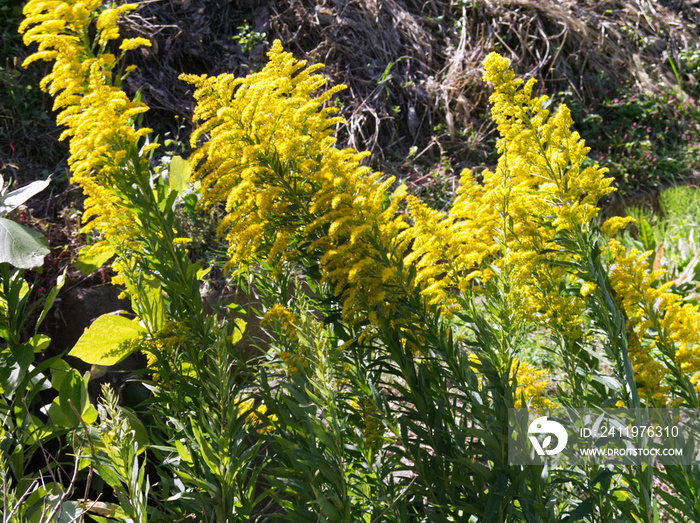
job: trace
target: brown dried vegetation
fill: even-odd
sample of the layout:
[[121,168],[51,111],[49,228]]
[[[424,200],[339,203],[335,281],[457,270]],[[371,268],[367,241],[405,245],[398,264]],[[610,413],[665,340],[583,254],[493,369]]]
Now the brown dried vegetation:
[[[414,1],[410,0],[322,0],[279,0],[275,2],[191,0],[149,3],[126,21],[132,32],[150,37],[156,45],[136,60],[142,68],[131,79],[131,88],[143,87],[145,101],[155,110],[189,116],[191,102],[184,85],[176,79],[181,72],[216,74],[227,71],[243,75],[264,61],[264,43],[245,53],[233,38],[246,21],[269,42],[278,37],[297,56],[324,63],[332,84],[344,83],[349,87],[340,97],[347,123],[341,134],[347,145],[373,152],[375,162],[385,168],[404,159],[413,145],[420,151],[433,147],[431,158],[446,150],[465,166],[489,162],[483,140],[493,132],[486,116],[488,94],[481,81],[481,61],[494,49],[511,58],[517,74],[538,77],[550,93],[568,88],[585,103],[601,99],[607,89],[625,85],[647,92],[677,83],[667,57],[675,58],[680,50],[699,46],[700,7],[684,0],[651,1],[533,0]],[[464,129],[472,129],[471,138],[465,138]]]

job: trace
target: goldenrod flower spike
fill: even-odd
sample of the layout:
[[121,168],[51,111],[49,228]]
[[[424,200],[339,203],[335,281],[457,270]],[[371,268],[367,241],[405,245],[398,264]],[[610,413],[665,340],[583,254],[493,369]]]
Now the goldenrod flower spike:
[[[41,87],[55,97],[54,110],[58,111],[57,124],[65,127],[60,139],[70,138],[70,156],[68,163],[72,173],[72,181],[80,184],[86,196],[83,232],[98,230],[104,239],[93,246],[93,250],[104,248],[108,242],[126,244],[138,228],[129,209],[130,202],[123,200],[117,185],[133,183],[138,169],[148,171],[148,152],[158,145],[150,143],[138,153],[140,140],[152,130],[146,128],[135,130],[134,123],[137,117],[148,109],[143,103],[130,100],[122,90],[113,83],[113,70],[120,57],[105,52],[105,44],[120,37],[117,22],[120,15],[136,8],[138,4],[126,4],[99,12],[100,0],[76,1],[49,1],[31,0],[24,8],[25,18],[19,29],[24,35],[24,44],[38,43],[38,50],[24,61],[25,66],[36,60],[50,60],[55,62],[51,72],[41,81]],[[124,40],[121,46],[122,52],[140,45],[151,45],[148,41],[142,38]],[[88,31],[93,22],[97,31],[95,47]]]
[[641,396],[662,407],[668,403],[670,389],[667,380],[677,374],[686,376],[699,392],[698,377],[700,366],[700,305],[683,302],[681,295],[670,292],[674,282],[659,283],[665,270],[651,270],[647,259],[652,253],[633,249],[628,252],[616,239],[610,239],[608,247],[612,265],[610,280],[620,307],[624,310],[628,318],[627,328],[630,345],[629,350]]
[[[197,105],[194,116],[199,125],[191,138],[194,147],[204,135],[210,135],[190,158],[205,189],[203,205],[224,203],[227,214],[219,226],[219,234],[225,234],[229,244],[230,266],[236,266],[258,256],[278,265],[288,258],[315,252],[319,253],[323,282],[331,285],[337,295],[342,295],[344,316],[350,320],[362,311],[373,311],[385,295],[381,284],[393,275],[382,260],[393,256],[395,262],[403,252],[398,234],[406,225],[397,212],[401,194],[389,199],[386,195],[394,179],[380,181],[380,176],[360,164],[367,154],[335,147],[334,127],[343,121],[327,103],[343,86],[336,86],[316,96],[327,80],[315,72],[321,65],[308,66],[283,50],[281,43],[276,40],[268,54],[269,61],[262,71],[240,79],[227,74],[214,77],[183,75],[183,79],[195,85]],[[301,253],[296,247],[304,245]]]
[[516,382],[517,386],[516,390],[514,408],[521,408],[526,406],[529,408],[556,408],[557,404],[553,402],[546,397],[546,390],[549,383],[549,377],[550,371],[547,369],[538,369],[527,362],[514,360],[512,364],[510,378]]
[[[550,263],[567,261],[569,254],[562,251],[554,241],[558,237],[583,237],[596,227],[597,203],[601,197],[613,190],[604,170],[595,165],[581,169],[587,149],[578,134],[569,130],[572,123],[569,111],[563,106],[552,118],[543,107],[545,97],[531,98],[534,81],[524,83],[514,77],[506,59],[492,53],[485,62],[485,79],[494,85],[492,113],[501,133],[499,169],[508,177],[508,203],[513,235],[507,241],[510,251],[503,260],[521,268],[515,272],[525,303],[529,303],[532,318],[560,324],[572,334],[584,304],[582,299],[595,293],[596,284],[588,281],[581,286],[580,296],[560,296],[547,287],[547,280],[555,283],[571,277]],[[673,283],[659,284],[663,271],[652,271],[646,260],[652,253],[629,252],[616,240],[610,239],[607,255],[611,263],[610,281],[619,305],[626,314],[630,356],[640,395],[658,406],[666,405],[671,388],[669,378],[685,375],[693,384],[700,369],[700,306],[682,302],[682,297],[669,291]],[[601,228],[603,233],[611,237],[634,219],[614,217],[606,221]],[[490,176],[484,175],[485,185],[489,186]]]
[[563,106],[553,116],[543,107],[547,97],[532,97],[535,80],[524,81],[516,78],[506,59],[494,53],[485,60],[485,80],[493,85],[492,114],[501,135],[498,145],[499,161],[496,171],[482,171],[480,182],[469,170],[462,173],[456,199],[449,214],[436,213],[414,199],[409,199],[409,213],[415,225],[402,233],[406,239],[412,241],[413,249],[408,259],[417,268],[417,279],[423,286],[423,293],[429,303],[451,303],[450,288],[466,293],[475,278],[483,282],[494,275],[487,265],[493,263],[508,276],[511,302],[518,305],[517,312],[524,319],[539,322],[575,336],[580,336],[580,316],[585,306],[580,295],[560,295],[559,282],[570,277],[562,262],[572,261],[572,254],[561,248],[557,240],[591,231],[598,213],[597,204],[600,198],[613,190],[604,170],[595,165],[584,169],[582,165],[587,149],[577,133],[571,131],[572,122],[568,109]]

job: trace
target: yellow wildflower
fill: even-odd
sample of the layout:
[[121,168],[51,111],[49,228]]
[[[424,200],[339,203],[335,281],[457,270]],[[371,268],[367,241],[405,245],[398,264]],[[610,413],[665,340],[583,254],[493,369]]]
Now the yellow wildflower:
[[[659,405],[664,405],[669,388],[665,383],[665,378],[683,373],[692,382],[700,368],[700,306],[683,302],[681,296],[670,292],[673,282],[661,284],[660,279],[665,271],[661,270],[651,271],[646,261],[652,252],[641,253],[634,248],[628,252],[616,239],[611,239],[607,245],[612,264],[610,280],[619,304],[628,316],[628,334],[630,358],[633,364],[641,395]],[[672,370],[668,365],[675,366]]]
[[526,362],[514,360],[511,370],[511,379],[517,383],[515,403],[515,408],[520,408],[524,406],[547,408],[555,405],[551,400],[545,397],[546,389],[548,385],[549,370],[545,369],[539,369]]
[[349,400],[350,405],[357,413],[358,411],[363,421],[362,431],[366,445],[373,451],[378,450],[382,446],[384,431],[384,427],[379,414],[372,400],[367,398],[358,398]]
[[120,15],[124,13],[135,9],[138,6],[135,4],[123,4],[115,8],[102,11],[97,18],[96,24],[96,28],[99,34],[98,44],[103,45],[111,40],[115,40],[119,38],[119,30],[117,25],[117,21]]
[[[295,344],[299,341],[299,329],[301,321],[298,315],[293,313],[281,305],[277,304],[268,310],[261,320],[260,326],[264,328],[270,326],[277,326],[286,335],[287,339]],[[300,368],[309,368],[309,361],[301,354],[285,351],[280,351],[279,356],[283,363],[287,374],[298,374]]]
[[581,287],[580,292],[583,297],[585,297],[593,293],[597,288],[597,284],[592,282],[585,282]]
[[[531,97],[535,80],[524,83],[508,68],[508,60],[492,53],[485,61],[485,80],[493,85],[492,114],[501,135],[498,143],[499,161],[496,171],[482,171],[479,182],[468,170],[462,174],[457,197],[449,214],[432,211],[412,197],[407,200],[413,226],[402,232],[402,238],[411,241],[411,251],[405,261],[416,268],[416,279],[429,303],[442,303],[449,309],[454,299],[449,295],[456,289],[463,293],[468,291],[473,279],[486,280],[494,274],[486,264],[493,264],[507,276],[510,293],[508,299],[521,319],[542,323],[571,336],[581,336],[580,317],[585,308],[582,298],[569,292],[563,282],[575,283],[565,264],[576,260],[570,251],[562,248],[558,240],[591,231],[598,213],[597,202],[614,189],[610,187],[612,179],[604,177],[605,170],[595,165],[582,168],[588,148],[578,134],[570,130],[572,123],[570,112],[564,105],[552,116],[544,106],[547,97]],[[583,288],[584,295],[594,289],[589,285]]]
[[178,348],[192,342],[193,336],[190,327],[185,323],[181,321],[167,321],[162,329],[153,335],[153,339],[148,341],[152,346],[152,350],[146,350],[149,366],[153,365],[157,359],[159,353],[164,356],[174,353]]
[[225,234],[229,244],[230,267],[263,255],[273,264],[301,255],[319,254],[322,283],[330,285],[343,304],[343,318],[348,321],[375,309],[384,299],[392,278],[386,269],[397,265],[407,245],[398,239],[398,233],[407,226],[398,211],[401,195],[386,198],[393,179],[381,181],[381,176],[360,164],[368,154],[336,148],[333,127],[342,121],[326,103],[342,86],[337,86],[313,97],[327,81],[316,72],[320,64],[308,66],[283,50],[280,41],[275,41],[269,53],[269,62],[261,72],[238,78],[227,74],[214,77],[183,75],[183,79],[195,85],[197,105],[193,119],[201,123],[192,136],[193,148],[206,134],[209,138],[201,144],[190,159],[205,190],[203,206],[224,202],[227,214],[219,226],[219,234]]
[[[58,111],[57,124],[65,127],[60,139],[70,138],[70,156],[68,163],[72,172],[72,181],[80,184],[86,196],[83,233],[96,229],[104,238],[93,249],[107,249],[107,240],[123,246],[128,244],[138,226],[127,202],[123,200],[117,187],[119,183],[133,183],[127,180],[133,170],[148,169],[147,152],[158,145],[152,144],[145,146],[140,156],[132,153],[138,150],[138,143],[151,129],[134,129],[134,120],[148,108],[140,102],[131,101],[121,89],[112,84],[113,69],[121,57],[105,51],[106,43],[119,38],[117,22],[120,15],[136,8],[138,4],[127,4],[98,11],[100,0],[81,2],[73,0],[30,0],[24,8],[25,17],[18,30],[24,34],[24,44],[38,43],[38,50],[25,60],[24,65],[40,60],[55,61],[52,70],[41,82],[41,87],[55,97],[54,110]],[[130,41],[125,48],[133,48],[138,45],[149,45],[147,40],[141,38]],[[94,41],[98,46],[95,52],[90,29],[94,23],[95,32]]]
[[275,323],[280,326],[286,335],[292,340],[296,340],[298,336],[297,327],[299,324],[299,317],[281,305],[276,304],[268,310],[261,320],[260,325],[262,328]]
[[669,387],[664,385],[664,379],[667,372],[663,365],[652,357],[650,353],[649,346],[642,346],[636,333],[632,329],[628,333],[628,351],[631,363],[632,362],[636,385],[640,396],[651,402],[655,406],[662,407],[666,405],[666,396],[669,391]]
[[636,223],[636,220],[632,217],[629,216],[625,217],[614,216],[605,221],[602,225],[601,229],[603,233],[612,238],[614,236],[621,230],[625,228],[628,224],[632,223]]
[[573,122],[567,107],[562,105],[552,117],[544,106],[547,96],[532,98],[533,80],[526,82],[515,78],[505,58],[491,53],[484,63],[486,81],[493,84],[495,91],[491,97],[493,119],[498,125],[500,136],[498,148],[501,155],[496,173],[485,173],[483,182],[490,189],[484,196],[483,206],[497,208],[500,216],[497,222],[506,252],[501,265],[510,268],[514,294],[519,295],[528,310],[526,317],[532,320],[553,320],[551,327],[561,326],[561,330],[573,334],[579,329],[577,319],[583,311],[583,303],[574,295],[561,294],[561,282],[571,277],[561,263],[574,260],[573,255],[557,243],[557,239],[590,230],[598,213],[597,204],[601,197],[612,191],[610,178],[604,178],[605,170],[595,165],[582,169],[587,149],[577,133],[569,130]]

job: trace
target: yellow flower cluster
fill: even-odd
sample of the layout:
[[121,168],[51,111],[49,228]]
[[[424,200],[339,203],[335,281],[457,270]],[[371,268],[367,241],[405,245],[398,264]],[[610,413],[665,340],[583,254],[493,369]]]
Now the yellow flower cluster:
[[[284,333],[289,341],[295,343],[299,341],[299,336],[300,318],[296,315],[281,305],[276,304],[268,310],[261,320],[260,325],[262,327],[278,325]],[[308,361],[300,354],[287,351],[281,351],[279,355],[288,375],[299,373],[299,367],[309,367]]]
[[148,368],[154,371],[154,377],[156,380],[160,379],[158,372],[160,366],[173,366],[170,358],[177,353],[179,349],[191,343],[195,337],[190,327],[183,321],[174,321],[170,320],[165,323],[162,329],[143,342],[142,347],[147,359]]
[[[497,124],[501,137],[498,143],[499,165],[494,187],[501,186],[510,194],[500,193],[496,202],[508,198],[509,213],[513,220],[512,237],[522,245],[521,249],[534,250],[540,246],[553,247],[551,243],[556,233],[576,231],[589,228],[598,214],[597,204],[600,198],[614,190],[610,185],[613,179],[604,177],[606,170],[594,165],[581,169],[588,149],[578,134],[570,129],[573,124],[569,109],[563,104],[552,117],[544,106],[547,96],[532,98],[532,91],[535,81],[531,79],[523,86],[522,79],[516,79],[505,58],[492,52],[485,61],[485,81],[492,84],[495,90],[491,97],[493,119]],[[504,175],[509,179],[509,183],[503,187]]]
[[615,216],[606,220],[601,226],[601,231],[606,235],[611,238],[615,236],[619,231],[625,228],[629,224],[637,221],[632,217],[625,217]]
[[[547,369],[539,369],[528,363],[517,359],[513,359],[510,365],[509,379],[510,383],[515,385],[514,408],[521,408],[526,406],[530,408],[541,408],[554,407],[557,405],[546,397],[546,390],[549,384],[549,377],[550,371]],[[468,356],[468,360],[473,371],[479,374],[479,357],[473,353]]]
[[298,316],[279,304],[276,304],[267,311],[261,320],[260,325],[263,328],[269,325],[278,324],[289,338],[293,340],[297,340],[297,327],[299,324],[299,320]]
[[583,297],[589,296],[590,295],[594,292],[596,291],[597,287],[598,287],[596,283],[590,282],[585,282],[581,287],[580,292]]
[[275,41],[269,53],[269,62],[261,72],[238,78],[227,74],[214,77],[183,75],[184,79],[195,85],[197,105],[193,119],[201,123],[192,137],[193,148],[204,135],[210,136],[192,155],[191,162],[206,191],[203,201],[208,206],[224,201],[227,215],[218,228],[221,235],[225,232],[229,245],[230,264],[235,265],[257,256],[265,256],[271,263],[278,264],[288,258],[313,252],[323,253],[320,262],[323,283],[327,283],[342,300],[344,318],[350,321],[362,311],[373,310],[384,298],[384,284],[394,277],[390,256],[395,263],[403,253],[399,233],[406,225],[397,211],[402,195],[388,198],[386,194],[394,179],[380,182],[380,176],[360,164],[367,155],[350,149],[342,150],[335,147],[334,126],[343,120],[333,115],[335,108],[323,106],[342,86],[337,86],[312,97],[327,81],[322,76],[314,73],[321,65],[308,66],[283,50],[280,41]]
[[[129,170],[147,168],[147,152],[158,145],[150,143],[139,155],[137,144],[150,130],[133,128],[136,117],[148,109],[142,102],[131,101],[118,86],[122,78],[115,68],[119,59],[105,51],[108,43],[119,38],[117,20],[121,14],[137,8],[137,4],[126,4],[97,13],[101,0],[31,0],[24,8],[25,18],[18,30],[24,33],[24,44],[38,43],[38,50],[24,61],[25,66],[36,60],[54,60],[52,71],[41,81],[41,87],[55,97],[54,110],[58,111],[57,124],[66,127],[60,139],[70,138],[70,157],[68,162],[72,172],[72,181],[80,184],[87,197],[83,219],[87,224],[83,231],[97,230],[105,237],[121,242],[128,241],[134,228],[134,219],[127,206],[113,186],[128,175]],[[121,45],[122,50],[151,44],[143,38],[125,39]],[[93,22],[98,34],[93,38],[90,33]],[[105,245],[101,242],[93,246],[93,252]]]
[[632,364],[636,385],[640,397],[650,401],[654,406],[661,407],[666,406],[669,389],[664,383],[667,371],[661,363],[653,358],[647,341],[647,346],[642,346],[639,337],[633,328],[627,326],[628,351],[630,360]]
[[680,295],[670,292],[673,282],[659,283],[663,270],[650,270],[648,260],[651,252],[640,253],[636,248],[628,252],[616,239],[610,239],[609,251],[613,265],[610,280],[620,306],[628,316],[629,351],[640,390],[640,395],[660,405],[665,404],[669,388],[665,383],[666,376],[674,370],[668,366],[673,366],[696,383],[700,372],[700,305],[684,303]]
[[462,176],[456,199],[449,214],[430,209],[416,198],[411,196],[407,199],[409,212],[413,222],[413,226],[402,231],[402,239],[411,245],[411,251],[406,257],[403,263],[416,267],[416,284],[423,286],[422,293],[430,304],[438,303],[449,306],[454,298],[446,291],[450,288],[458,288],[462,293],[466,292],[472,279],[485,276],[481,269],[483,263],[493,258],[501,249],[494,237],[498,216],[496,207],[484,207],[482,204],[487,188],[474,180],[470,172],[464,172]]
[[[415,199],[409,199],[410,214],[415,225],[402,234],[412,240],[412,252],[407,259],[417,267],[419,281],[424,285],[423,292],[431,303],[449,301],[448,289],[466,290],[473,278],[487,279],[493,274],[484,264],[493,263],[509,276],[512,303],[519,303],[522,316],[556,328],[570,335],[580,336],[580,316],[585,305],[580,296],[562,294],[562,284],[570,275],[563,262],[572,261],[572,255],[558,243],[559,239],[590,231],[598,214],[597,204],[601,197],[614,190],[610,186],[612,179],[604,177],[605,170],[595,165],[583,168],[583,161],[588,150],[578,134],[569,130],[573,123],[568,109],[564,105],[551,117],[545,106],[546,96],[532,98],[533,79],[524,84],[508,67],[508,60],[492,52],[485,61],[485,80],[494,86],[492,114],[501,135],[498,145],[499,163],[495,172],[484,171],[480,183],[469,170],[462,174],[457,197],[449,214],[432,211]],[[583,293],[593,292],[589,285]]]
[[359,412],[363,422],[362,431],[367,447],[376,452],[382,446],[384,433],[384,427],[379,413],[378,413],[374,404],[370,399],[364,398],[351,399],[349,402],[350,406],[357,412]]
[[[193,118],[195,122],[202,122],[190,138],[194,148],[200,138],[210,132],[210,137],[191,155],[190,164],[199,166],[195,176],[201,178],[205,192],[203,203],[210,205],[225,201],[228,214],[219,227],[219,233],[227,229],[230,246],[231,263],[236,264],[268,250],[275,244],[273,252],[282,253],[300,224],[296,212],[309,212],[309,198],[317,189],[311,176],[319,169],[318,160],[333,145],[332,128],[341,119],[331,117],[332,110],[321,107],[340,87],[330,90],[314,99],[310,95],[326,83],[322,76],[312,74],[320,65],[304,68],[305,62],[298,62],[288,53],[283,52],[277,40],[269,54],[270,61],[262,71],[242,78],[227,74],[213,77],[186,75],[180,77],[198,87],[194,94],[197,104]],[[300,209],[289,209],[294,204],[285,198],[290,187],[306,202],[296,202]]]
[[538,369],[529,363],[515,360],[511,372],[511,379],[514,379],[517,385],[515,403],[515,408],[520,408],[526,406],[533,408],[542,408],[553,407],[555,404],[545,396],[546,390],[549,383],[549,369]]

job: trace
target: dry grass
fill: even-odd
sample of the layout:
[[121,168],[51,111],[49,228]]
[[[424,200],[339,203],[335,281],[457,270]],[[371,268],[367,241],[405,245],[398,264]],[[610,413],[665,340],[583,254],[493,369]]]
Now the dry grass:
[[[268,6],[249,0],[237,1],[238,10],[221,1],[190,0],[153,3],[149,0],[128,22],[133,32],[151,36],[156,45],[136,61],[143,67],[132,79],[132,87],[144,86],[144,96],[158,118],[160,111],[188,116],[192,107],[184,85],[175,79],[181,71],[215,74],[225,71],[243,74],[263,62],[264,45],[246,56],[232,39],[244,21],[250,22],[254,30],[265,33],[268,43],[278,37],[296,56],[327,64],[325,71],[333,84],[344,83],[349,87],[340,97],[348,124],[341,131],[342,142],[361,150],[371,150],[378,164],[399,163],[414,145],[420,152],[428,148],[434,159],[447,150],[461,166],[488,162],[486,149],[480,145],[494,130],[486,117],[488,93],[481,81],[483,58],[494,49],[511,58],[517,74],[539,78],[550,93],[567,88],[585,102],[600,100],[609,89],[626,84],[640,91],[656,91],[660,86],[677,84],[668,59],[684,49],[699,45],[697,29],[700,9],[682,1],[623,0],[477,0],[420,2],[413,0],[282,0]],[[472,129],[471,139],[464,137],[463,129]]]
[[[297,53],[325,63],[334,83],[346,83],[349,88],[344,100],[348,113],[347,138],[349,145],[379,154],[395,146],[428,145],[437,124],[445,124],[449,141],[458,141],[458,129],[478,122],[478,116],[486,111],[487,93],[481,82],[481,63],[488,53],[495,50],[511,58],[517,74],[540,78],[551,90],[570,89],[582,99],[598,99],[609,87],[633,83],[639,90],[654,91],[662,84],[676,84],[667,56],[699,43],[695,25],[700,15],[697,7],[664,6],[650,0],[620,1],[528,0],[455,2],[434,1],[426,3],[407,0],[338,2],[327,0],[320,4],[303,0],[282,1],[272,21],[272,32]],[[382,82],[384,73],[391,63],[391,80]]]
[[[345,83],[349,88],[338,97],[348,124],[340,131],[341,143],[372,152],[375,164],[390,171],[398,170],[413,146],[424,154],[420,160],[428,165],[444,155],[452,156],[454,168],[492,163],[491,150],[495,132],[488,115],[488,92],[481,80],[483,58],[494,50],[511,58],[517,75],[542,79],[541,88],[551,93],[568,89],[587,105],[605,97],[608,90],[625,84],[639,91],[657,91],[663,85],[677,85],[668,57],[677,61],[679,51],[699,46],[700,8],[684,0],[416,0],[279,0],[273,4],[248,0],[177,0],[161,1],[145,0],[140,10],[130,15],[124,24],[125,32],[150,37],[154,47],[134,54],[133,59],[140,67],[126,83],[132,93],[141,87],[144,100],[152,109],[145,123],[185,139],[188,125],[181,131],[172,118],[175,113],[185,120],[191,115],[192,101],[188,86],[176,79],[181,72],[216,74],[229,71],[241,76],[263,64],[266,45],[259,45],[251,52],[244,52],[233,38],[246,21],[256,31],[266,33],[267,43],[278,37],[298,57],[324,63],[332,84]],[[15,156],[23,144],[17,143],[14,152],[2,150]]]

